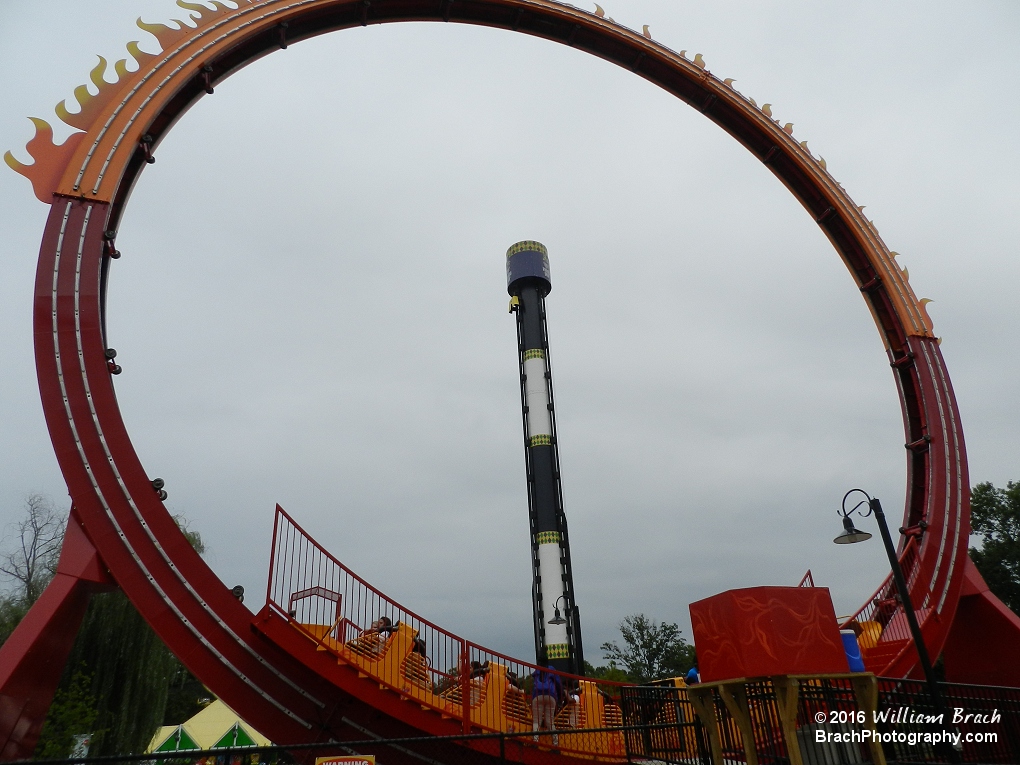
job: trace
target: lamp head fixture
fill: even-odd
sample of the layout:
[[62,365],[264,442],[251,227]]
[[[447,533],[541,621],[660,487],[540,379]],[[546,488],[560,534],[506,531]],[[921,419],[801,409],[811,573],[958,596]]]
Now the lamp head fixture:
[[833,540],[835,544],[849,544],[866,541],[872,537],[872,534],[856,529],[848,516],[843,517],[844,532],[842,533]]
[[[838,512],[842,517],[844,531],[832,541],[837,544],[849,544],[866,541],[871,538],[872,534],[857,529],[849,517],[856,512],[862,517],[870,516],[874,509],[873,504],[874,500],[867,493],[860,489],[852,489],[843,496],[842,509]],[[847,501],[851,495],[859,493],[866,497],[848,510]],[[859,510],[863,506],[868,506],[866,511]]]
[[563,625],[567,623],[566,619],[564,619],[559,610],[558,603],[562,600],[564,600],[564,596],[560,596],[554,603],[554,617],[548,621],[549,624],[554,625]]

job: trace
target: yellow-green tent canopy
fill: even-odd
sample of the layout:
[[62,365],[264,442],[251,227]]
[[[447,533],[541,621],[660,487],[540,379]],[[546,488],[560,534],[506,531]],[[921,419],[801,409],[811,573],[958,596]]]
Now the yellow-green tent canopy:
[[163,726],[157,734],[157,737],[162,737],[162,742],[154,749],[150,747],[149,751],[163,752],[193,750],[201,749],[185,729],[183,725],[177,726]]
[[179,726],[164,726],[157,731],[148,748],[147,752],[162,751],[181,751],[191,749],[206,749],[251,746],[268,746],[272,743],[264,736],[239,718],[237,714],[221,701],[216,700]]

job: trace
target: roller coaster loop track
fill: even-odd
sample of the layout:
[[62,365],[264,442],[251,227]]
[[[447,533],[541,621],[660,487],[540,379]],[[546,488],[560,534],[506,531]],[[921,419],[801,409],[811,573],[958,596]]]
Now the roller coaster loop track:
[[[488,683],[503,677],[499,724],[523,723],[527,710],[513,711],[510,677],[516,663],[453,637],[406,612],[389,648],[405,665],[372,670],[385,659],[354,650],[364,625],[336,586],[311,582],[293,603],[270,602],[255,619],[191,548],[171,518],[136,454],[118,409],[112,375],[119,371],[105,341],[104,291],[116,250],[116,232],[134,183],[178,118],[220,82],[255,59],[317,35],[370,24],[422,21],[484,25],[564,44],[624,67],[692,106],[734,137],[783,182],[829,239],[850,272],[878,326],[901,400],[906,436],[907,478],[904,526],[924,533],[902,551],[925,640],[932,656],[952,650],[954,617],[963,596],[980,595],[983,610],[968,621],[978,629],[986,612],[1007,621],[968,561],[969,489],[963,434],[950,380],[924,306],[872,224],[816,157],[766,110],[711,73],[699,54],[693,60],[607,18],[554,0],[244,0],[214,7],[178,0],[192,21],[177,28],[138,22],[158,39],[162,52],[152,55],[129,43],[137,68],[118,61],[108,76],[103,60],[91,75],[99,95],[79,87],[76,113],[59,104],[58,117],[78,131],[56,146],[48,123],[36,119],[37,133],[27,147],[35,163],[26,166],[7,153],[7,164],[31,180],[37,197],[51,207],[40,250],[35,288],[34,325],[38,378],[48,429],[74,505],[64,555],[55,581],[0,654],[0,758],[29,756],[62,666],[62,661],[91,591],[115,585],[123,590],[164,641],[207,686],[275,742],[294,743],[374,735],[391,737],[490,727],[496,719],[474,714],[471,660],[489,660]],[[886,675],[905,676],[915,670],[916,654],[897,631],[896,602],[886,581],[857,617],[872,626],[871,667]],[[332,621],[300,621],[312,602],[333,607]],[[611,696],[591,692],[589,713],[612,717]],[[615,759],[611,742],[591,742],[579,747],[589,757]],[[423,655],[414,648],[424,631],[450,655]]]

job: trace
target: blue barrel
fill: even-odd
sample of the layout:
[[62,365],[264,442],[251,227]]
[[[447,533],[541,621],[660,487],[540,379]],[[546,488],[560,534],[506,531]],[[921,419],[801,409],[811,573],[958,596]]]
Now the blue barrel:
[[547,248],[538,241],[520,241],[507,250],[507,285],[509,295],[517,295],[523,286],[537,286],[543,297],[551,291],[551,281],[548,254]]
[[852,629],[841,630],[841,637],[844,649],[847,657],[849,668],[851,672],[866,672],[865,667],[856,634]]

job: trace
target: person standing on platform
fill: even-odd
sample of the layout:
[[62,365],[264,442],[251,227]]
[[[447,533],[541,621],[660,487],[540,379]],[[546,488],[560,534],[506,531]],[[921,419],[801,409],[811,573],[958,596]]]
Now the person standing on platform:
[[687,686],[691,686],[700,682],[700,674],[696,660],[694,664],[685,676],[685,682]]
[[558,738],[555,732],[555,717],[558,705],[564,695],[564,691],[562,681],[554,671],[551,665],[547,669],[537,668],[532,674],[533,681],[532,696],[533,730],[535,734],[534,739],[538,740],[538,731],[543,730],[550,730],[554,732],[553,739],[553,746],[558,745]]

